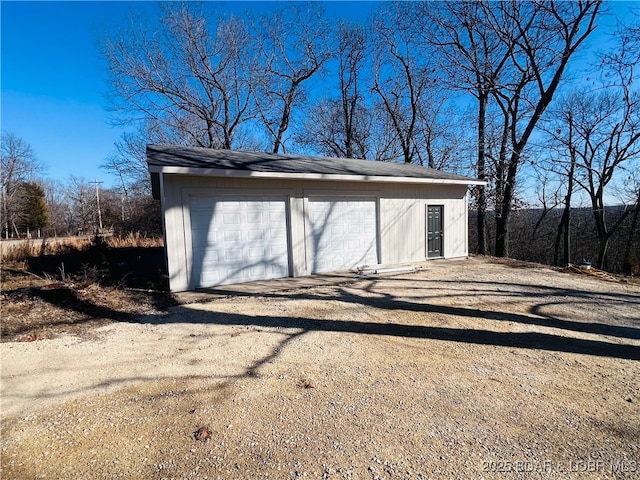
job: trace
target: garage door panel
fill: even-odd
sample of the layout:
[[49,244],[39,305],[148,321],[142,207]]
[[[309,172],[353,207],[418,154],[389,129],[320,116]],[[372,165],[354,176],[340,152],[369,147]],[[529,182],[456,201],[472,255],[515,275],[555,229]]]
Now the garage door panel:
[[223,224],[228,225],[236,225],[236,226],[240,224],[240,215],[236,213],[223,213]]
[[219,205],[220,209],[224,210],[235,211],[239,210],[240,206],[240,202],[234,201],[224,201],[224,204],[221,203],[212,198],[213,202]]
[[211,214],[207,213],[199,212],[192,212],[191,219],[191,226],[193,230],[207,230],[209,225],[211,221]]
[[287,245],[283,243],[284,244],[272,244],[269,249],[269,253],[273,256],[280,256],[286,254],[287,254]]
[[282,200],[230,200],[218,197],[191,197],[192,249],[193,258],[192,273],[192,281],[194,288],[288,276],[289,271],[288,254],[286,201]]
[[224,250],[224,259],[228,261],[241,260],[243,255],[242,254],[242,250],[236,248],[234,249],[229,249],[231,248]]
[[355,223],[356,222],[352,223],[348,226],[348,234],[352,235],[361,233],[362,228],[363,227],[358,225]]
[[250,247],[248,250],[248,255],[250,259],[255,260],[260,260],[265,258],[266,256],[266,249],[263,247],[257,246],[259,247]]
[[202,283],[205,284],[214,285],[219,284],[221,279],[221,275],[217,272],[208,272],[202,275]]
[[227,242],[239,242],[241,239],[241,234],[239,231],[235,230],[231,230],[222,232],[223,233],[224,241]]
[[330,228],[330,233],[333,235],[343,235],[344,233],[344,226],[342,225],[332,225]]
[[250,241],[261,241],[265,239],[265,232],[261,230],[258,230],[252,229],[247,232],[247,239]]
[[247,223],[248,225],[252,225],[256,224],[260,225],[264,222],[263,215],[261,212],[250,212],[247,216]]
[[334,251],[341,251],[345,249],[345,242],[343,241],[332,241],[329,245],[330,249]]
[[348,269],[365,264],[377,264],[376,215],[376,202],[372,199],[356,199],[333,197],[335,198],[310,198],[308,203],[309,207],[308,215],[310,228],[307,238],[307,250],[311,272],[317,272]]

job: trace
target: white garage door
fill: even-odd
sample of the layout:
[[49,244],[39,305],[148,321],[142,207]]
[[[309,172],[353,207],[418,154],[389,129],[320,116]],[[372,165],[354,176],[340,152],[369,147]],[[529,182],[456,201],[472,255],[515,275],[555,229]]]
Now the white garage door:
[[193,263],[191,276],[193,288],[285,277],[289,275],[286,209],[285,199],[224,199],[213,197],[191,197],[190,206]]
[[309,220],[310,230],[307,234],[307,254],[312,273],[344,270],[363,265],[377,265],[376,202],[372,199],[330,198],[309,198]]

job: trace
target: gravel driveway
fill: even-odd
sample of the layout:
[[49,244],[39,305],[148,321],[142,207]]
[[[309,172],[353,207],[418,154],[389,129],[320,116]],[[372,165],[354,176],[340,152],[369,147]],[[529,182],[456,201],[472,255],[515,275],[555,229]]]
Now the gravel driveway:
[[1,343],[2,478],[196,478],[200,479],[307,478],[454,478],[639,478],[640,469],[640,285],[609,282],[518,263],[502,264],[475,258],[466,260],[428,262],[420,272],[386,277],[355,278],[338,285],[212,298],[208,301],[174,307],[167,314],[142,317],[136,322],[113,323],[95,330],[90,338],[66,336],[40,342]]

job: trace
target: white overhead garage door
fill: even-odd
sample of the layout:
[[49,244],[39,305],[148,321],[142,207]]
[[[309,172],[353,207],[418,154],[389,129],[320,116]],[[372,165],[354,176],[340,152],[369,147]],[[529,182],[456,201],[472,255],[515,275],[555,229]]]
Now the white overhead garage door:
[[308,198],[310,231],[307,232],[307,257],[311,273],[344,270],[363,265],[377,265],[376,204],[375,199],[343,198],[321,198]]
[[214,197],[190,197],[190,212],[192,243],[192,254],[191,283],[193,288],[285,277],[289,274],[286,203],[284,199],[234,199]]

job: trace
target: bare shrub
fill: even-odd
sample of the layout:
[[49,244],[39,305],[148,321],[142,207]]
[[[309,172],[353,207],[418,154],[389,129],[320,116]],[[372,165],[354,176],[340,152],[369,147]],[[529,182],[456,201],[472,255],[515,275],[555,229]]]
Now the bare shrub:
[[[48,255],[58,255],[85,250],[95,243],[95,238],[82,238],[58,240],[45,238],[41,240],[28,240],[15,244],[7,245],[3,242],[0,242],[0,260],[8,262],[21,262],[30,258]],[[105,237],[103,240],[106,246],[113,248],[142,247],[163,247],[163,239],[160,237],[150,237],[136,232],[121,236]]]
[[149,237],[138,232],[128,233],[126,236],[118,236],[108,237],[106,241],[109,246],[114,248],[137,247],[163,247],[163,239],[159,237]]
[[0,257],[2,261],[13,262],[21,262],[38,253],[38,250],[31,241],[25,241],[25,242],[14,245],[5,246],[0,243]]

